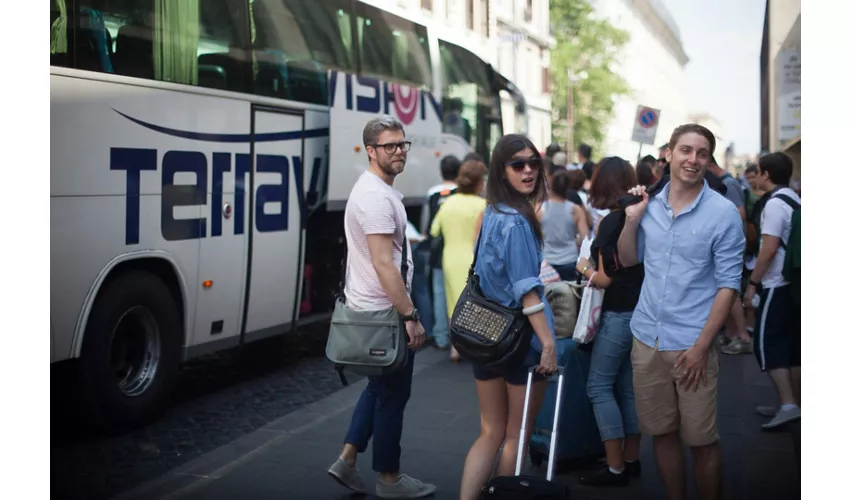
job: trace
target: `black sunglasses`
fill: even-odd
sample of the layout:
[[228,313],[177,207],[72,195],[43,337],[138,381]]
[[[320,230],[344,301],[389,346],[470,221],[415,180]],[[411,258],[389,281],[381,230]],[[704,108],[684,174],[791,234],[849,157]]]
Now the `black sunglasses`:
[[524,171],[526,164],[533,170],[537,170],[541,167],[542,163],[541,158],[537,157],[533,157],[531,158],[517,158],[510,161],[506,163],[506,166],[511,168],[518,173]]
[[394,154],[399,147],[405,153],[409,151],[412,143],[409,141],[404,141],[402,142],[396,143],[374,144],[373,146],[374,148],[383,147],[386,154]]

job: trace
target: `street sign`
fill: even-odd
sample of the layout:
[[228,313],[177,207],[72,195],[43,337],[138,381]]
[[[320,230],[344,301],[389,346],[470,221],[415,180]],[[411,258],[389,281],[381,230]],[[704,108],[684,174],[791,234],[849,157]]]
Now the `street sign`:
[[660,117],[660,110],[644,106],[638,106],[632,136],[633,141],[643,144],[653,145],[655,141],[659,117]]

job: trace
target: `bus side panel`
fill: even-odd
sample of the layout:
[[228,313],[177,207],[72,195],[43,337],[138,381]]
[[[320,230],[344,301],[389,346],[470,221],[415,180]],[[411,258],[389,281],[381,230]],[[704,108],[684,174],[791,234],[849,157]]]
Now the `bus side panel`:
[[[81,72],[81,79],[51,74],[51,315],[55,330],[56,360],[78,356],[79,341],[72,341],[79,316],[85,316],[84,303],[100,272],[119,255],[154,250],[170,257],[185,282],[185,320],[188,338],[201,342],[209,340],[211,319],[225,319],[230,335],[238,334],[239,310],[244,291],[241,278],[231,279],[203,297],[202,311],[213,311],[216,305],[230,304],[228,312],[216,311],[217,318],[206,318],[198,327],[205,335],[193,332],[199,285],[198,264],[222,253],[214,248],[244,248],[249,222],[246,184],[250,175],[250,102],[98,80],[97,76]],[[244,270],[244,258],[238,251],[228,256],[228,266]],[[232,213],[226,218],[219,203],[231,198]],[[201,241],[208,250],[200,259]],[[215,268],[217,262],[208,262],[207,270]]]
[[363,128],[368,120],[385,113],[398,119],[404,126],[407,139],[412,142],[404,173],[397,178],[393,186],[408,198],[406,202],[423,201],[428,188],[440,182],[439,159],[442,131],[439,105],[436,98],[430,93],[403,85],[385,83],[370,77],[354,76],[331,70],[329,79],[333,105],[330,112],[330,126],[331,146],[330,150],[329,201],[333,208],[342,208],[348,198],[351,188],[358,178],[368,167],[369,160],[363,144]]
[[[292,321],[296,313],[295,302],[301,275],[301,202],[303,198],[299,178],[303,169],[301,131],[305,129],[303,112],[284,109],[259,108],[254,111],[254,142],[255,174],[253,185],[255,205],[250,248],[250,280],[245,331],[249,339],[282,333]],[[291,134],[293,138],[285,140],[264,140],[282,132]]]

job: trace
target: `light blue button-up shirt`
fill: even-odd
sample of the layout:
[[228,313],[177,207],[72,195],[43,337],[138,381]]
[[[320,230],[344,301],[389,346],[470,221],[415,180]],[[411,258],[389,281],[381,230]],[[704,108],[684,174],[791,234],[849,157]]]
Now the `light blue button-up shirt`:
[[664,351],[686,350],[694,345],[706,322],[717,292],[722,288],[740,289],[745,241],[740,214],[732,202],[713,190],[704,182],[703,188],[693,203],[674,218],[672,209],[668,203],[669,183],[649,201],[646,211],[640,222],[637,245],[638,259],[644,263],[645,275],[638,304],[631,321],[631,328],[636,339],[653,348],[658,340],[658,349]]

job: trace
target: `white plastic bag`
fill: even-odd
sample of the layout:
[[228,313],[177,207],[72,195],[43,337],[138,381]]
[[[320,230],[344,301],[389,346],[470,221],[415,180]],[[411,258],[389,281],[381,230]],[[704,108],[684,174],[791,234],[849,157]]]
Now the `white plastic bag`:
[[[584,289],[582,294],[581,303],[573,335],[573,340],[578,343],[585,344],[592,342],[599,330],[601,317],[601,309],[604,296],[604,289],[600,289],[593,287],[588,284]],[[578,258],[591,258],[590,248],[592,243],[591,239],[586,238],[582,243]]]

